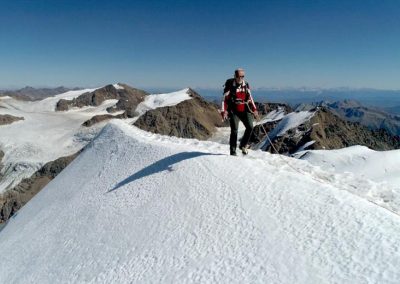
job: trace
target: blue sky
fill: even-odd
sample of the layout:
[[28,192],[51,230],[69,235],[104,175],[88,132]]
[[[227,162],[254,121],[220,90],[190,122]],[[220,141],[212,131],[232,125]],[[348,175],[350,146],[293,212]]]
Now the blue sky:
[[0,0],[0,88],[30,86],[96,86],[116,82],[124,82],[134,86],[152,88],[177,88],[189,86],[207,88],[219,88],[236,67],[245,67],[247,78],[254,87],[335,87],[340,86],[391,89],[400,89],[400,1],[371,0],[325,1],[283,1],[158,1],[84,1],[64,0],[42,1]]

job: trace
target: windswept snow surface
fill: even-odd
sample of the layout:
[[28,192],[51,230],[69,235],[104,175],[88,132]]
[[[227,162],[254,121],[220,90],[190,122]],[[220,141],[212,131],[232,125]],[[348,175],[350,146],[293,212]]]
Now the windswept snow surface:
[[343,173],[349,181],[358,179],[362,180],[366,183],[373,181],[381,185],[378,187],[365,186],[363,191],[356,190],[357,193],[380,204],[397,212],[400,213],[400,150],[382,151],[375,151],[363,146],[354,146],[336,150],[311,150],[296,153],[296,157],[307,161],[314,165],[318,166],[327,171],[338,173]]
[[183,101],[190,99],[192,99],[189,95],[188,91],[190,90],[186,88],[176,92],[157,94],[153,94],[145,97],[145,100],[139,104],[136,110],[139,114],[140,115],[144,114],[147,110],[155,109],[156,108],[176,105]]
[[385,181],[395,186],[400,186],[400,150],[382,151],[376,151],[364,146],[357,145],[336,150],[311,150],[297,153],[297,155],[313,164],[321,166],[324,169],[342,173],[347,172],[355,173],[364,178],[367,178],[379,182],[383,182]]
[[[398,216],[347,191],[349,185],[336,174],[329,174],[305,161],[257,151],[244,158],[223,155],[227,150],[225,145],[162,136],[148,133],[127,125],[122,121],[113,121],[107,125],[78,158],[76,159],[25,206],[18,213],[0,233],[0,254],[2,258],[0,283],[184,283],[250,283],[396,283],[400,277],[400,220]],[[287,163],[303,172],[294,171]],[[327,180],[321,183],[315,178]]]

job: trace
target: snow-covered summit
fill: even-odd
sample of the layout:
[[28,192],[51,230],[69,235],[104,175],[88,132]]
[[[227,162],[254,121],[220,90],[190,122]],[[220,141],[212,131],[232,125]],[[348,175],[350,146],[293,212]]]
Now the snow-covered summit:
[[157,108],[176,105],[181,102],[187,100],[191,99],[189,92],[189,88],[187,88],[174,92],[168,93],[152,94],[148,96],[146,96],[145,100],[139,104],[136,110],[136,112],[140,115],[144,114],[146,111]]
[[120,283],[144,282],[293,283],[395,283],[400,277],[400,217],[348,191],[348,187],[338,174],[330,174],[303,161],[256,151],[246,158],[225,156],[226,146],[212,142],[203,142],[156,135],[145,132],[119,121],[114,121],[107,125],[87,149],[25,206],[19,212],[0,233],[0,252],[2,259],[0,270],[0,282],[25,283],[83,282]]

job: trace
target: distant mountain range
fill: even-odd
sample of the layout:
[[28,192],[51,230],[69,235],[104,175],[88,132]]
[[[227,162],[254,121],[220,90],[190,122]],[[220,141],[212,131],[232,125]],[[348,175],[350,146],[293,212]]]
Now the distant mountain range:
[[400,105],[396,105],[398,106],[388,107],[384,108],[385,111],[392,114],[400,115]]
[[[348,121],[342,118],[326,107],[318,107],[311,109],[292,111],[288,108],[284,109],[281,106],[273,104],[263,104],[274,111],[268,113],[260,123],[255,127],[252,147],[255,149],[261,149],[272,153],[291,154],[308,149],[325,149],[327,150],[343,148],[355,145],[363,145],[375,150],[390,150],[400,148],[400,140],[395,137],[384,129],[380,129],[372,130],[358,123]],[[259,104],[259,109],[263,106]]]
[[[310,103],[324,101],[330,101],[355,100],[368,107],[377,107],[394,114],[400,114],[400,90],[389,90],[367,89],[355,89],[341,87],[343,88],[332,88],[328,89],[318,88],[253,88],[253,96],[256,101],[265,102],[270,102],[285,103],[294,106],[303,103]],[[221,100],[222,94],[222,86],[221,89],[205,89],[199,88],[195,90],[202,94],[206,99],[213,101],[217,101]]]
[[373,107],[367,107],[356,101],[352,100],[344,100],[342,101],[330,102],[322,101],[314,103],[308,104],[301,104],[296,107],[296,111],[307,110],[312,109],[316,107],[325,107],[329,109],[334,113],[343,119],[351,122],[355,122],[367,127],[373,130],[383,129],[387,130],[391,134],[396,136],[400,136],[400,115],[391,114],[379,108]]
[[59,94],[72,90],[78,90],[81,88],[76,88],[72,89],[63,87],[62,86],[54,88],[35,88],[27,86],[21,89],[15,90],[0,90],[0,96],[9,96],[20,100],[35,101],[39,100]]

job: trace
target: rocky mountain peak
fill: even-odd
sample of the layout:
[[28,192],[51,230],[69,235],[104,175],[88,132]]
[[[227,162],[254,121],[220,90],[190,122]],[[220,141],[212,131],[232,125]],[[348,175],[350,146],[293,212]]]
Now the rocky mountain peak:
[[337,149],[347,147],[354,145],[363,145],[375,150],[388,150],[400,148],[400,141],[393,136],[384,129],[372,130],[357,123],[347,121],[333,113],[328,106],[320,106],[311,110],[294,112],[290,113],[292,121],[296,119],[296,116],[301,117],[300,112],[310,112],[309,119],[304,120],[293,128],[288,129],[285,133],[278,133],[273,129],[285,128],[285,123],[288,124],[289,119],[283,118],[278,121],[272,121],[256,126],[254,133],[255,133],[254,142],[256,143],[265,139],[265,130],[271,136],[272,144],[266,143],[265,150],[274,153],[275,149],[280,153],[292,154],[299,150],[310,149]]
[[165,135],[204,140],[210,137],[216,131],[216,127],[221,127],[223,124],[216,104],[208,102],[192,89],[190,87],[187,92],[191,99],[183,101],[175,105],[157,108],[148,111],[137,119],[134,125],[144,130]]
[[135,110],[138,104],[143,101],[145,97],[149,94],[142,90],[131,87],[125,84],[113,84],[115,85],[110,84],[103,87],[95,90],[92,92],[88,92],[83,94],[78,97],[71,100],[61,99],[57,102],[56,109],[58,111],[66,111],[72,107],[76,107],[80,108],[86,106],[98,106],[106,100],[117,99],[118,101],[116,105],[107,109],[108,112],[111,113],[123,110],[125,117],[133,117],[135,114]]

